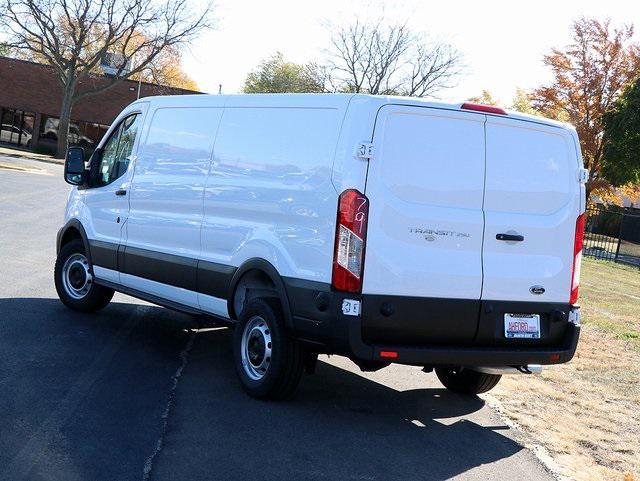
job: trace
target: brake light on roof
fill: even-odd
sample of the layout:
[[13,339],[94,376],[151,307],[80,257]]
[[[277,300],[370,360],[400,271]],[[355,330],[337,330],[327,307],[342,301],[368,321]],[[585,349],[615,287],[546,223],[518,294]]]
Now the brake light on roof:
[[332,278],[332,285],[337,290],[355,293],[360,293],[362,289],[362,283],[369,202],[365,195],[354,189],[344,191],[339,197],[338,206]]
[[572,278],[570,298],[569,303],[573,305],[578,302],[582,253],[585,227],[585,219],[586,221],[585,213],[583,213],[577,217],[575,233],[573,256]]
[[508,115],[506,111],[499,107],[489,105],[473,103],[469,102],[466,102],[462,104],[461,108],[465,110],[469,110],[481,112],[485,113],[489,113],[501,115]]

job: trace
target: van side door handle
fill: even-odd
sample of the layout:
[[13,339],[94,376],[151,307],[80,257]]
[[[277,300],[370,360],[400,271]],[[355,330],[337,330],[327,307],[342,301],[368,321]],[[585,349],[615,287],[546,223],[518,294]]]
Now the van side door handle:
[[119,189],[115,191],[115,195],[118,196],[122,196],[126,195],[127,192],[126,189]]
[[524,240],[524,236],[522,235],[516,234],[512,234],[500,233],[496,235],[496,239],[498,240],[505,241],[513,241],[520,242]]

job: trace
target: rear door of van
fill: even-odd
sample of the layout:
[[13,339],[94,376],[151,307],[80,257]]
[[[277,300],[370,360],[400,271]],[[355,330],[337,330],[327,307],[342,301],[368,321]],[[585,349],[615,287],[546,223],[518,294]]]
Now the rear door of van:
[[[487,116],[486,129],[486,180],[484,204],[485,224],[483,255],[483,270],[482,307],[477,340],[478,344],[509,344],[554,345],[560,341],[566,325],[571,287],[576,221],[582,210],[579,176],[581,162],[572,132],[560,127],[499,116]],[[511,321],[531,332],[507,332]]]
[[484,114],[414,106],[386,105],[378,111],[373,138],[374,154],[370,161],[365,193],[369,200],[369,214],[363,283],[363,338],[371,343],[430,344],[472,343],[477,330],[482,286],[483,198],[485,159]]

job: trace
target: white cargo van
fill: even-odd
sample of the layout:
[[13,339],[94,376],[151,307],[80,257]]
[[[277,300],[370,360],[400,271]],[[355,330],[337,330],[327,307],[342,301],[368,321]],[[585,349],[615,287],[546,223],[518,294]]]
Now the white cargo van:
[[301,95],[175,96],[140,99],[120,113],[87,164],[76,146],[67,153],[65,180],[75,186],[69,195],[65,223],[58,235],[55,280],[60,299],[73,310],[94,311],[108,305],[114,290],[192,314],[206,315],[235,327],[235,366],[243,388],[253,397],[280,398],[292,393],[304,369],[312,371],[318,353],[347,355],[365,371],[396,363],[433,368],[445,387],[461,393],[481,393],[495,386],[503,372],[531,372],[541,365],[568,362],[574,354],[579,334],[578,289],[584,218],[586,176],[575,130],[565,124],[475,104],[439,104],[411,98],[340,94]]

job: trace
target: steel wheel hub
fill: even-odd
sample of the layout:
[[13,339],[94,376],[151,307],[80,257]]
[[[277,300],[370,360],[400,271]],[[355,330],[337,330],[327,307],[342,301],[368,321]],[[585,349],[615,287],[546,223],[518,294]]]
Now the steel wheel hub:
[[93,278],[90,269],[89,263],[87,259],[83,254],[75,253],[70,256],[65,262],[62,269],[62,281],[65,292],[74,299],[82,299],[89,291],[93,282]]
[[247,375],[253,380],[261,380],[265,375],[271,362],[272,352],[272,340],[270,330],[265,320],[259,316],[253,316],[246,325],[243,331],[241,346],[241,354],[243,367]]

